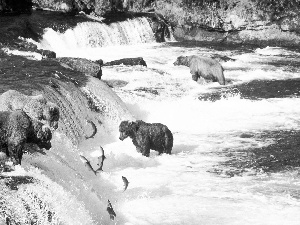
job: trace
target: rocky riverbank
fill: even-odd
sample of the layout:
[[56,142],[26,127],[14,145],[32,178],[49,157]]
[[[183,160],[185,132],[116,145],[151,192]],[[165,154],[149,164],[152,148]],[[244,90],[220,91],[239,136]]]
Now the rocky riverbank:
[[217,27],[193,25],[189,25],[177,26],[174,32],[174,37],[178,40],[201,41],[218,43],[239,44],[248,44],[262,46],[280,46],[284,47],[293,46],[298,46],[300,42],[300,32],[298,24],[296,19],[292,21],[285,19],[279,22],[277,21],[273,22],[266,20],[258,20],[246,21],[236,18],[235,24],[232,20],[228,20],[227,24],[222,27]]

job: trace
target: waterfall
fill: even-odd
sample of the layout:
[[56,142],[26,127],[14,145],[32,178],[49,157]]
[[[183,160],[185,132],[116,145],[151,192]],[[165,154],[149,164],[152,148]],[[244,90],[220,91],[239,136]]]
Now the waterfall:
[[[24,154],[22,161],[22,167],[16,167],[15,175],[11,174],[0,176],[0,225],[6,217],[7,224],[47,224],[99,224],[94,221],[104,221],[109,222],[102,216],[105,215],[107,198],[113,199],[111,192],[111,183],[103,181],[100,176],[95,176],[80,159],[81,154],[85,155],[90,161],[92,165],[96,170],[96,158],[91,158],[91,152],[97,151],[100,145],[109,142],[113,131],[115,134],[121,121],[134,119],[120,98],[102,81],[90,76],[82,87],[75,80],[63,81],[59,79],[51,79],[50,85],[44,83],[42,92],[47,100],[57,104],[60,110],[59,128],[53,134],[51,150],[47,151],[42,150],[37,153],[32,145],[26,146],[26,151],[32,154]],[[98,129],[94,138],[85,140],[84,136],[89,136],[93,132],[92,126],[85,121],[92,121]]]
[[77,26],[62,33],[56,32],[50,28],[46,29],[43,39],[41,43],[42,47],[54,50],[62,48],[67,48],[71,49],[78,48],[85,48],[90,47],[94,48],[99,47],[119,45],[128,45],[135,44],[148,43],[155,42],[155,38],[153,32],[147,19],[145,18],[135,18],[135,19],[118,22],[107,25],[103,23],[97,22],[85,22],[77,24]]
[[70,82],[67,83],[56,80],[52,80],[52,86],[44,86],[44,95],[48,100],[57,104],[60,110],[60,118],[58,131],[66,135],[74,144],[78,144],[82,139],[90,133],[92,133],[92,128],[86,121],[90,121],[95,124],[98,132],[111,132],[112,130],[116,130],[121,120],[128,119],[133,119],[126,107],[119,97],[106,85],[101,81],[95,78],[91,77],[84,87],[78,88],[74,83]]

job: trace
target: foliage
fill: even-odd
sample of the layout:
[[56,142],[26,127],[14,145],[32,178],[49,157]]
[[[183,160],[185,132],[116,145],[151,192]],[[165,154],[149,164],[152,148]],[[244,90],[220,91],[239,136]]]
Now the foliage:
[[[192,25],[213,27],[214,28],[224,28],[224,24],[229,24],[238,18],[242,21],[262,20],[275,22],[287,17],[294,17],[299,14],[300,4],[300,0],[126,0],[130,2],[130,6],[129,10],[135,12],[148,11],[153,9],[164,16],[174,25],[185,25],[192,26]],[[34,2],[43,7],[61,10],[71,10],[84,11],[87,13],[94,13],[101,16],[106,12],[113,9],[112,2],[114,2],[118,5],[117,10],[122,10],[122,4],[123,0],[33,0]],[[69,7],[63,7],[63,3]]]
[[222,27],[222,25],[231,15],[235,15],[237,17],[246,21],[250,21],[256,19],[269,21],[273,22],[285,17],[295,16],[299,14],[300,4],[300,0],[173,0],[175,1],[167,0],[159,0],[157,6],[157,10],[171,21],[179,25],[187,24],[188,23],[201,25],[215,27]]

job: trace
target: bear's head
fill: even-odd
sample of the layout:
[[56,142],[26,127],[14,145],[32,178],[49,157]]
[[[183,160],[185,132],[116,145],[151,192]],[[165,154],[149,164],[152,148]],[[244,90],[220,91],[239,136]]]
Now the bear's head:
[[189,61],[188,56],[179,56],[175,62],[173,63],[176,67],[176,65],[180,65],[189,66]]
[[49,127],[40,122],[36,120],[33,120],[32,122],[32,126],[31,133],[30,131],[27,140],[27,142],[34,143],[40,148],[44,148],[48,150],[51,148],[51,142],[50,142],[52,138],[52,133]]
[[59,114],[59,108],[54,104],[50,102],[49,101],[43,111],[43,119],[48,122],[50,127],[54,129],[56,129],[58,128]]
[[122,140],[122,141],[128,137],[132,137],[132,134],[133,136],[134,132],[136,132],[138,128],[138,124],[134,122],[124,121],[122,121],[119,126],[119,129],[120,135],[119,139]]
[[59,114],[59,110],[58,108],[54,103],[50,102],[49,102],[41,95],[37,95],[39,96],[33,96],[29,102],[24,106],[24,111],[28,114],[30,118],[34,120],[34,119],[38,120],[44,124],[49,125],[50,128],[57,129],[58,127]]
[[193,80],[197,82],[198,81],[199,75],[197,74],[193,74],[192,77]]

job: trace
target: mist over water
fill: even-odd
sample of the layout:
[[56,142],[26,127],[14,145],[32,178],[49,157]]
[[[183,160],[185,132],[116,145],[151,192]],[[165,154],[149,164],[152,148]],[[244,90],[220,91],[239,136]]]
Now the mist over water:
[[[23,166],[17,172],[37,178],[40,183],[27,186],[18,190],[21,196],[31,191],[35,193],[46,193],[42,198],[55,218],[63,224],[131,224],[135,225],[162,224],[185,224],[194,225],[237,224],[266,225],[299,224],[300,219],[299,210],[300,206],[299,147],[300,104],[298,83],[300,78],[298,52],[280,48],[240,48],[208,46],[185,43],[154,43],[149,34],[149,28],[144,18],[130,24],[117,24],[107,28],[94,28],[95,24],[83,24],[62,34],[47,29],[40,46],[56,51],[58,56],[82,57],[94,60],[103,58],[104,62],[129,57],[143,57],[148,67],[137,66],[131,67],[122,65],[103,67],[102,81],[123,81],[126,86],[116,86],[111,90],[100,81],[91,78],[83,89],[88,97],[101,108],[106,107],[100,113],[81,110],[85,104],[73,100],[68,94],[68,88],[61,94],[73,102],[73,112],[80,124],[76,131],[85,132],[90,131],[84,125],[86,116],[102,123],[96,123],[99,133],[92,139],[85,140],[80,139],[78,146],[71,140],[80,136],[66,136],[70,131],[67,125],[54,135],[52,148],[44,154],[25,154]],[[125,120],[140,119],[151,123],[158,122],[167,125],[174,135],[174,146],[171,155],[158,155],[152,150],[149,159],[136,152],[130,138],[123,141],[118,140],[118,123]],[[225,87],[212,83],[203,82],[199,84],[193,81],[187,67],[172,65],[178,56],[194,54],[208,56],[216,55],[227,56],[234,60],[221,63],[225,70],[224,74],[227,82]],[[112,43],[95,45],[87,42],[87,36],[94,40],[115,26],[124,27],[132,32],[132,26],[138,26],[141,35],[133,34],[134,38],[147,37],[136,44],[132,41],[124,43],[118,35],[107,35],[120,41]],[[79,154],[85,155],[95,168],[99,154],[99,144],[103,147],[107,159],[104,162],[103,171],[96,176],[80,161]],[[117,215],[114,221],[110,220],[106,208],[108,198],[111,202]],[[122,175],[129,180],[128,189],[123,192]],[[45,90],[57,102],[58,97]],[[73,121],[73,117],[60,122],[63,123]],[[60,208],[57,199],[61,199]]]

